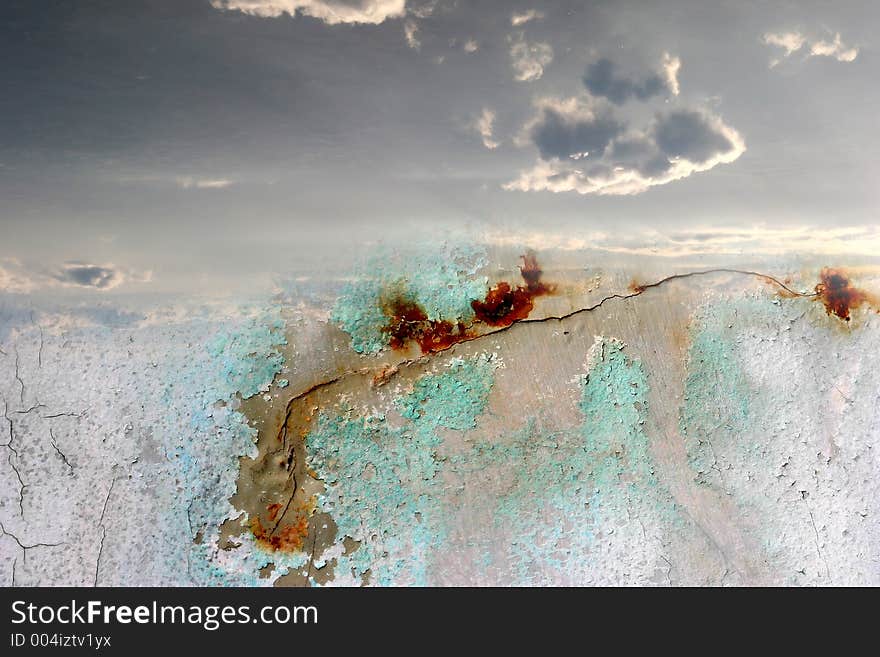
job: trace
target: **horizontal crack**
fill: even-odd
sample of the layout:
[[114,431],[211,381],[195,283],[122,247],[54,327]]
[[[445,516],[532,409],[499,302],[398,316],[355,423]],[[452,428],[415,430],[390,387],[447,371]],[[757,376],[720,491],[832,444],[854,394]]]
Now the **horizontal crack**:
[[[599,309],[606,303],[613,300],[623,301],[640,296],[650,289],[657,288],[665,284],[676,280],[722,273],[728,273],[760,278],[770,282],[794,296],[802,298],[816,298],[820,293],[804,293],[793,290],[778,279],[770,275],[754,271],[729,268],[714,268],[710,269],[670,275],[654,282],[640,285],[636,290],[628,294],[614,293],[603,298],[593,305],[577,309],[561,315],[551,315],[538,318],[524,318],[497,329],[476,335],[466,336],[454,343],[418,357],[404,360],[398,363],[394,367],[406,367],[429,357],[449,350],[457,345],[476,341],[508,331],[520,324],[529,324],[555,321],[559,322],[581,314],[592,312]],[[352,375],[370,371],[363,369],[346,371],[332,378],[315,384],[292,397],[288,401],[284,427],[291,414],[292,405],[316,391],[334,384]]]
[[21,549],[26,551],[38,547],[55,547],[65,544],[63,543],[41,543],[25,544],[13,533],[7,530],[4,525],[0,521],[0,531],[3,535],[11,537],[18,545]]

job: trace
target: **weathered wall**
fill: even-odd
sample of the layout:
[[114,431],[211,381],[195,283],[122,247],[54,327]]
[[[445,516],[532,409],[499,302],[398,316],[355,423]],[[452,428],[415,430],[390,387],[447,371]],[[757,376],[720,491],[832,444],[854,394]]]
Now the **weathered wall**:
[[[553,294],[535,296],[528,320],[492,327],[475,320],[473,308],[502,277],[480,249],[451,249],[370,259],[342,286],[286,293],[254,304],[201,307],[192,304],[111,314],[42,306],[22,298],[5,298],[0,339],[0,387],[4,452],[0,465],[0,566],[9,584],[325,584],[880,584],[880,512],[877,408],[880,397],[880,319],[868,304],[853,309],[849,323],[827,312],[823,304],[754,275],[722,271],[645,286],[679,267],[627,288],[629,271],[572,269],[541,260]],[[393,350],[387,329],[389,294],[420,306],[415,336]],[[418,341],[444,321],[452,322],[455,340],[423,354]],[[810,294],[819,272],[806,266],[785,286]],[[503,277],[527,292],[511,260]],[[877,283],[866,268],[856,275],[869,290]]]

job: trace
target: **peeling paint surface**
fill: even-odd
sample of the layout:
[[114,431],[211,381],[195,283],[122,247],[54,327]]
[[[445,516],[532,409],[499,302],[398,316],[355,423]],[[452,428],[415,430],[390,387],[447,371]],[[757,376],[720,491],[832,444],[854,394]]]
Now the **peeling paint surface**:
[[[8,583],[19,585],[243,585],[250,586],[819,584],[880,584],[880,462],[877,458],[880,324],[872,305],[850,307],[850,322],[815,301],[817,269],[793,269],[786,283],[729,267],[628,285],[635,277],[626,268],[591,271],[567,267],[558,253],[541,254],[541,267],[558,292],[537,299],[531,313],[507,325],[480,324],[471,304],[519,272],[515,254],[451,246],[440,251],[378,252],[329,293],[306,295],[290,290],[247,302],[89,311],[4,297],[0,381],[3,426],[0,563]],[[383,296],[403,289],[434,320],[456,319],[469,327],[468,339],[431,353],[393,348],[384,332]],[[869,290],[879,279],[864,268],[857,281]]]

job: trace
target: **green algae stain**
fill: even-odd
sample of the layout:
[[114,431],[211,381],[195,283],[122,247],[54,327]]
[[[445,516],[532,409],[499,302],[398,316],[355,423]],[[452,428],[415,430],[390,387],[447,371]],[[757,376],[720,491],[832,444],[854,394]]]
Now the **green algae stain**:
[[439,249],[419,249],[404,253],[382,251],[375,254],[355,272],[354,280],[344,287],[331,313],[331,320],[350,335],[352,349],[359,353],[374,354],[388,346],[389,335],[383,330],[388,321],[382,309],[383,302],[391,294],[413,301],[422,307],[429,320],[447,320],[468,323],[474,319],[471,301],[484,298],[488,288],[488,279],[475,275],[486,263],[483,250],[462,246],[446,246]]
[[426,585],[433,552],[441,546],[445,533],[445,514],[440,501],[443,497],[443,483],[436,476],[443,464],[435,456],[442,441],[437,429],[444,428],[462,431],[472,428],[485,407],[494,379],[495,364],[490,357],[479,356],[468,360],[454,359],[444,371],[425,375],[416,382],[412,392],[398,399],[396,403],[407,423],[404,427],[389,427],[381,416],[360,416],[353,409],[334,418],[322,413],[306,440],[310,464],[327,486],[320,506],[333,515],[338,527],[339,541],[348,536],[360,542],[361,548],[337,562],[337,567],[360,577],[369,570],[372,581],[380,585],[402,584]]
[[750,424],[750,388],[738,358],[738,315],[751,316],[753,309],[749,306],[750,300],[743,299],[732,303],[714,304],[705,308],[696,315],[691,331],[691,343],[688,354],[685,398],[680,418],[680,430],[685,439],[689,462],[698,482],[707,484],[721,475],[716,450],[726,449],[736,437],[743,434]]

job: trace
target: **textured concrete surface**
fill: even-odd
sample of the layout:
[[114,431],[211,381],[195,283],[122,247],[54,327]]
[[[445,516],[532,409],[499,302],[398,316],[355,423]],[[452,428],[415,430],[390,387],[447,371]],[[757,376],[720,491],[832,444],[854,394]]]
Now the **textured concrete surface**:
[[[7,585],[70,585],[434,585],[438,584],[829,585],[880,583],[880,423],[880,319],[869,303],[854,309],[849,323],[831,314],[814,297],[792,295],[761,276],[731,272],[708,273],[643,287],[674,273],[706,268],[683,262],[638,262],[574,267],[581,254],[541,253],[544,279],[555,284],[554,294],[538,298],[529,319],[498,328],[475,324],[471,305],[502,279],[519,284],[515,253],[487,254],[477,247],[371,256],[337,283],[288,285],[248,303],[118,302],[113,307],[73,305],[9,295],[0,298],[0,395],[3,454],[0,460],[0,566]],[[424,355],[415,343],[390,349],[381,309],[390,289],[425,308],[420,332],[452,318],[467,325],[467,340]],[[819,278],[813,262],[784,261],[770,272],[807,296]],[[859,286],[877,290],[876,268],[850,268]]]

